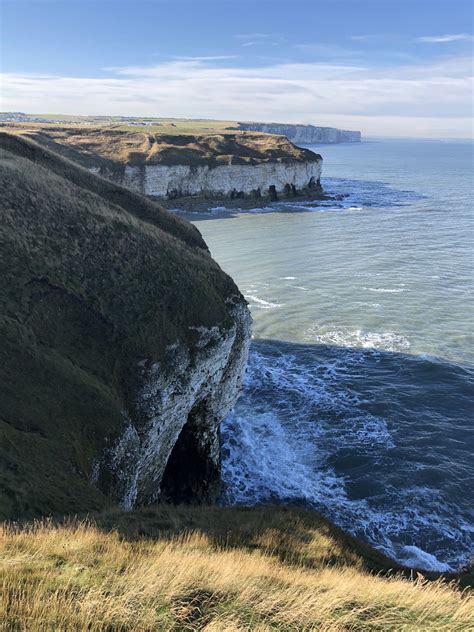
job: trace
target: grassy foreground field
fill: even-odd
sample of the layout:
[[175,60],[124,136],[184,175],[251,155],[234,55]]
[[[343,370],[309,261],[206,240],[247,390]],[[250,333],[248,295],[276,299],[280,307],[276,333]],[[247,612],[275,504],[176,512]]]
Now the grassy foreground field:
[[0,532],[0,630],[106,631],[201,630],[213,631],[316,630],[332,631],[361,630],[400,630],[461,631],[474,630],[474,601],[471,595],[445,580],[430,581],[415,572],[412,577],[389,572],[389,560],[368,547],[353,540],[315,514],[299,510],[272,507],[247,509],[206,507],[173,507],[162,506],[125,514],[118,512],[99,515],[94,521],[74,521],[61,525],[45,522],[24,527],[4,526]]

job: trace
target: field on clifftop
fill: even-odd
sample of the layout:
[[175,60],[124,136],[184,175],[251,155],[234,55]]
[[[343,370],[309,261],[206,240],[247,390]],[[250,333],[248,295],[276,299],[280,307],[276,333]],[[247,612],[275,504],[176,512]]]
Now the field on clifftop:
[[234,120],[199,119],[183,118],[143,117],[97,116],[62,115],[57,114],[31,114],[30,116],[46,121],[68,125],[112,126],[129,131],[139,131],[160,132],[168,134],[184,134],[235,133],[239,123]]
[[183,165],[196,166],[203,165],[211,167],[233,164],[254,165],[269,162],[298,162],[315,161],[321,157],[311,151],[294,145],[286,137],[258,132],[242,132],[209,122],[200,126],[196,120],[155,126],[135,126],[104,124],[86,125],[24,123],[0,125],[0,129],[12,134],[29,138],[86,167],[122,165]]
[[125,514],[117,512],[98,516],[95,522],[73,521],[62,526],[44,522],[20,529],[16,526],[4,526],[0,532],[1,629],[7,632],[15,630],[121,631],[190,630],[224,631],[309,630],[341,631],[352,630],[396,630],[465,631],[474,629],[474,600],[447,578],[431,581],[416,573],[403,575],[389,572],[389,560],[369,547],[355,541],[313,513],[283,508],[226,509],[213,507],[176,507],[162,506]]

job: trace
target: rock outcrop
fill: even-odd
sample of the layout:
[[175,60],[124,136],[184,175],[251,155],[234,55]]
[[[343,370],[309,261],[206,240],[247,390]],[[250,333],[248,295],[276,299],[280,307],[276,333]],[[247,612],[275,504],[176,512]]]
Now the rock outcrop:
[[258,199],[271,196],[273,191],[277,196],[289,197],[305,192],[313,192],[320,189],[320,182],[322,159],[305,162],[268,162],[252,165],[231,165],[211,167],[206,165],[198,166],[179,165],[163,166],[159,165],[125,166],[122,172],[105,167],[92,169],[102,176],[117,182],[134,191],[147,195],[170,199],[186,196],[200,196],[216,198],[253,198]]
[[262,123],[251,123],[238,123],[237,129],[247,131],[262,132],[272,134],[284,135],[292,142],[298,144],[331,144],[345,142],[361,142],[361,132],[345,130],[329,127],[322,127],[310,125],[296,124]]
[[215,500],[219,489],[219,423],[235,402],[242,384],[250,338],[251,318],[245,301],[233,282],[212,259],[197,229],[149,200],[97,176],[31,141],[7,134],[0,134],[1,240],[0,271],[0,517],[7,518],[88,511],[116,503],[129,507],[161,500],[193,502]]
[[192,349],[179,343],[168,346],[166,350],[166,372],[162,363],[146,359],[139,362],[139,383],[134,404],[133,417],[127,416],[125,429],[114,445],[95,465],[95,481],[111,479],[109,493],[126,508],[162,500],[170,502],[212,502],[218,497],[220,484],[220,455],[219,428],[221,420],[232,408],[241,389],[250,341],[251,321],[248,309],[237,297],[231,297],[228,304],[235,323],[230,329],[224,330],[218,327],[195,327],[196,341]]
[[56,127],[34,128],[24,131],[36,140],[98,174],[133,191],[154,197],[170,199],[187,196],[199,196],[213,198],[262,198],[289,197],[306,192],[313,193],[320,191],[322,157],[314,152],[296,146],[283,136],[249,133],[195,134],[166,134],[118,130],[114,128],[83,128],[62,126]]

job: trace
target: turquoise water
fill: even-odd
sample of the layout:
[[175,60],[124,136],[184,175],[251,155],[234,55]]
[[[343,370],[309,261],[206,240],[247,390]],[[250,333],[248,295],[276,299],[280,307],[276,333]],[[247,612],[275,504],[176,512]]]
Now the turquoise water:
[[215,212],[195,221],[219,264],[233,277],[249,301],[255,325],[246,389],[223,429],[223,473],[226,503],[287,502],[314,507],[344,528],[406,564],[429,569],[455,569],[469,561],[474,530],[474,364],[472,292],[473,252],[473,143],[383,140],[315,148],[324,158],[322,183],[327,192],[348,194],[342,202],[295,204],[284,203],[227,217]]

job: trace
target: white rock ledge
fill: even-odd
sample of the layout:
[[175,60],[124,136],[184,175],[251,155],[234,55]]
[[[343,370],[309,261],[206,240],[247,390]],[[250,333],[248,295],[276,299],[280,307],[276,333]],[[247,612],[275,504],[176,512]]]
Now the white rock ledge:
[[263,197],[274,194],[281,195],[289,195],[311,189],[319,188],[322,164],[322,159],[311,161],[269,162],[252,165],[226,165],[211,167],[205,165],[199,166],[177,165],[166,166],[162,165],[125,166],[122,172],[94,168],[91,170],[132,190],[146,195],[172,199],[176,197],[193,196],[192,195],[222,197]]
[[239,123],[237,128],[241,130],[261,132],[286,136],[292,142],[296,144],[330,144],[346,142],[361,142],[361,132],[357,131],[343,130],[335,128],[300,124],[257,123]]
[[218,497],[220,485],[220,450],[219,431],[220,423],[232,408],[242,388],[251,336],[251,317],[247,306],[239,296],[228,300],[235,323],[230,329],[194,327],[198,342],[190,349],[178,343],[167,348],[166,370],[160,363],[147,360],[140,363],[141,386],[136,396],[135,410],[127,416],[123,434],[111,449],[104,455],[100,467],[106,468],[112,480],[115,499],[128,509],[162,500],[174,502],[212,502]]

